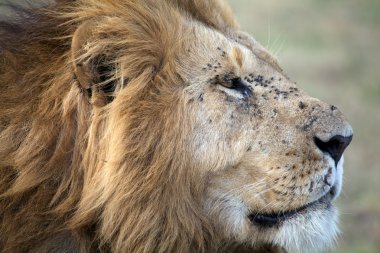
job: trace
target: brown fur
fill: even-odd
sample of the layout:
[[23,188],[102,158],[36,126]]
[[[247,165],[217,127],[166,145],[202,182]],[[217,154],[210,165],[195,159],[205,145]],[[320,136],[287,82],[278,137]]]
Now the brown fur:
[[[198,58],[205,55],[201,47],[214,44],[218,35],[246,47],[234,48],[230,56],[236,60],[226,63],[229,69],[243,68],[249,49],[278,76],[285,78],[275,59],[250,37],[237,29],[237,24],[226,5],[219,0],[195,1],[112,0],[108,1],[83,0],[78,1],[60,1],[48,7],[18,14],[25,16],[16,21],[0,23],[0,252],[184,252],[249,251],[255,249],[262,252],[281,252],[281,249],[264,241],[252,244],[231,239],[212,220],[202,204],[206,193],[212,195],[207,187],[216,183],[210,177],[218,178],[214,168],[227,166],[234,158],[226,158],[229,152],[210,151],[210,161],[202,163],[202,157],[195,163],[194,145],[200,125],[194,115],[200,115],[194,101],[204,99],[189,81],[200,75],[202,66],[209,60]],[[234,150],[248,149],[244,142],[239,141]],[[109,92],[104,88],[111,83],[116,84],[115,91]],[[228,137],[232,144],[241,137],[232,134]],[[213,122],[223,122],[218,115],[214,115]],[[105,66],[106,76],[98,71]],[[262,172],[254,172],[255,179]],[[83,31],[86,23],[90,25]]]

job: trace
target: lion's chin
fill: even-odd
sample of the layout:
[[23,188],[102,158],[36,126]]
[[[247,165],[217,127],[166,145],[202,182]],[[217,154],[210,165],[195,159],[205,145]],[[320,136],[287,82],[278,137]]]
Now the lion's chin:
[[265,238],[259,238],[262,240],[283,247],[291,252],[320,252],[335,245],[339,230],[337,226],[338,216],[338,212],[331,202],[335,196],[335,189],[333,189],[319,199],[296,209],[276,214],[262,214],[254,213],[249,216],[252,225],[261,231]]
[[317,208],[313,210],[310,210],[303,214],[295,216],[291,219],[284,221],[282,225],[277,228],[271,241],[276,245],[280,245],[290,252],[321,252],[329,248],[332,248],[336,243],[336,238],[340,232],[337,225],[338,219],[338,213],[335,207],[330,204],[328,208]]

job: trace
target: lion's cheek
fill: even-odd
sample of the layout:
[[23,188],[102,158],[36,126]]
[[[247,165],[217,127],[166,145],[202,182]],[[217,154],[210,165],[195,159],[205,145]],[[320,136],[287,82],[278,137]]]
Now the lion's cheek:
[[202,117],[198,117],[195,121],[194,131],[191,137],[189,137],[191,151],[190,153],[193,157],[192,162],[195,163],[195,166],[203,171],[220,171],[225,170],[237,165],[243,160],[246,153],[251,149],[250,144],[251,143],[250,136],[252,131],[248,125],[245,127],[240,127],[237,131],[232,122],[225,118],[209,120],[206,116],[206,120],[202,114]]

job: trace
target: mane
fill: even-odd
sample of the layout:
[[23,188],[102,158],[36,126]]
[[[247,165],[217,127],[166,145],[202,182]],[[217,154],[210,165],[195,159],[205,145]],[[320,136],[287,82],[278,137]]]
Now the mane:
[[[186,140],[190,131],[189,124],[185,120],[187,111],[183,101],[170,101],[172,93],[179,92],[178,85],[183,83],[175,68],[176,54],[183,51],[187,27],[183,26],[183,19],[191,19],[172,4],[159,1],[90,1],[62,1],[34,10],[16,9],[18,16],[10,21],[0,21],[0,248],[5,252],[39,252],[51,246],[40,243],[54,237],[57,242],[67,243],[84,251],[149,252],[202,252],[214,250],[220,242],[212,228],[203,216],[199,203],[203,189],[194,169],[188,167]],[[100,16],[108,18],[105,24],[98,23],[97,39],[81,57],[91,59],[100,55],[116,66],[108,78],[117,83],[116,92],[121,88],[129,89],[128,95],[114,100],[111,105],[95,107],[78,84],[73,72],[70,51],[71,38],[78,26],[85,21]]]

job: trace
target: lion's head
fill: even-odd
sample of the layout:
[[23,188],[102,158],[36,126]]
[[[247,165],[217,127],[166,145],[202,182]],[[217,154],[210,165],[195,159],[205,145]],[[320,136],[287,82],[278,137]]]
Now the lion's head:
[[[187,252],[224,250],[243,247],[247,249],[268,245],[283,247],[287,249],[320,249],[334,241],[337,234],[337,212],[332,202],[341,192],[343,165],[343,152],[352,139],[352,129],[336,107],[309,96],[285,75],[275,59],[255,40],[238,29],[226,6],[221,1],[135,1],[117,0],[107,1],[83,0],[79,1],[58,1],[58,6],[41,12],[32,27],[45,32],[26,33],[18,39],[22,42],[35,40],[20,53],[3,40],[4,69],[0,88],[8,91],[1,103],[0,172],[4,175],[1,206],[4,211],[0,244],[9,249],[15,249],[23,243],[23,249],[71,247],[85,251],[93,249],[116,252]],[[21,232],[15,230],[15,220],[26,225]],[[31,57],[37,48],[41,49],[38,62]],[[21,89],[26,83],[32,87],[26,91]],[[20,210],[20,202],[28,211]],[[19,111],[11,110],[13,104]],[[47,232],[40,232],[42,225]]]

